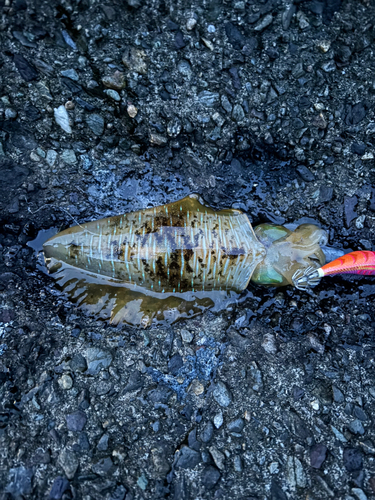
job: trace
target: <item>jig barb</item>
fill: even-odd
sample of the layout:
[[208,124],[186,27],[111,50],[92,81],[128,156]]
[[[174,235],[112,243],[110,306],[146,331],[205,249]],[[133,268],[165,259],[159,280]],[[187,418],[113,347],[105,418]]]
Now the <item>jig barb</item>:
[[304,290],[307,288],[316,286],[322,277],[326,276],[342,274],[375,275],[375,252],[371,251],[354,251],[343,256],[317,269],[310,268],[297,270],[293,277],[293,284],[297,289]]

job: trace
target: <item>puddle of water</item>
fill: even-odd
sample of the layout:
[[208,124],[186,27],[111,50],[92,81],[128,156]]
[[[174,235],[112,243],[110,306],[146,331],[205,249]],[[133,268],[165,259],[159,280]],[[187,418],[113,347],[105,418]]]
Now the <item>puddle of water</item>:
[[28,242],[27,241],[27,246],[28,246],[34,250],[36,254],[37,254],[42,251],[43,251],[43,244],[50,238],[58,233],[58,229],[54,227],[45,230],[43,229],[39,231],[35,239]]
[[126,324],[133,326],[147,327],[153,324],[163,323],[172,324],[178,320],[190,318],[201,314],[206,310],[221,311],[227,308],[232,304],[238,302],[239,294],[232,291],[221,291],[217,290],[176,293],[165,293],[153,292],[136,285],[127,284],[93,273],[89,273],[64,263],[51,259],[48,267],[60,289],[65,293],[68,298],[90,316],[99,320],[108,321],[115,326]]
[[33,249],[37,260],[37,269],[45,274],[48,274],[48,271],[45,265],[45,262],[43,248],[43,244],[49,239],[58,233],[58,229],[54,227],[45,230],[43,229],[39,231],[35,239],[30,241],[26,243],[29,247]]

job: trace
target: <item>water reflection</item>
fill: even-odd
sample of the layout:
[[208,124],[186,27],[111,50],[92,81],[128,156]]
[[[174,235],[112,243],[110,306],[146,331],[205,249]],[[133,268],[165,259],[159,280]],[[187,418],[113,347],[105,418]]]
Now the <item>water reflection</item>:
[[153,292],[137,286],[124,283],[92,273],[81,270],[55,259],[50,259],[46,262],[48,270],[53,276],[61,290],[66,294],[70,301],[74,303],[82,309],[90,316],[103,321],[108,321],[113,325],[127,325],[146,327],[152,324],[163,323],[171,324],[181,319],[190,318],[201,314],[206,310],[220,311],[237,301],[239,295],[232,291],[202,291],[178,293],[163,293]]

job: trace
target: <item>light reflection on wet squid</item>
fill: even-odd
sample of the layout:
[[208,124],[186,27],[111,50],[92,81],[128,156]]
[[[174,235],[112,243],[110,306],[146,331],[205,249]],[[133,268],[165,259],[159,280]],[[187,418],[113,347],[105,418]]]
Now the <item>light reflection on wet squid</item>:
[[326,245],[326,232],[311,224],[301,225],[293,232],[282,226],[263,224],[253,230],[247,216],[239,210],[229,209],[216,211],[206,205],[194,194],[174,203],[86,223],[67,229],[50,238],[43,246],[47,268],[70,299],[98,319],[108,320],[115,325],[128,324],[138,326],[147,326],[154,322],[171,322],[194,316],[209,308],[220,310],[235,300],[248,285],[250,280],[258,284],[278,286],[292,284],[292,278],[297,269],[324,265],[325,257],[320,245]]

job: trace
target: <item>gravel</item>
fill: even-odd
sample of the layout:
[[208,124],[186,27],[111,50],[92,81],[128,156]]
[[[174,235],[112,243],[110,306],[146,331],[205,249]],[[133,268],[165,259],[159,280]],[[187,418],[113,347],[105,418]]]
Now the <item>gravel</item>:
[[212,439],[214,431],[213,425],[211,421],[209,421],[204,427],[201,432],[200,435],[200,440],[205,443],[207,443]]
[[89,348],[86,352],[87,372],[85,372],[89,375],[94,376],[98,375],[101,370],[107,368],[111,365],[113,358],[110,352],[105,351],[98,348]]
[[103,134],[104,130],[104,120],[102,116],[97,114],[92,114],[87,117],[86,120],[88,126],[95,135],[99,136]]
[[49,493],[49,500],[61,500],[63,496],[63,495],[66,491],[70,490],[70,484],[68,480],[64,477],[60,476],[57,476],[52,485],[51,489]]
[[79,432],[82,431],[86,424],[87,420],[86,414],[82,411],[78,411],[67,415],[66,419],[67,427],[69,431]]
[[72,479],[77,471],[79,464],[78,460],[74,452],[63,448],[59,455],[58,461],[68,479]]
[[59,107],[54,109],[54,114],[56,123],[66,132],[70,135],[72,133],[72,129],[70,125],[69,116],[66,110],[64,105],[60,105]]
[[221,407],[225,407],[229,406],[233,399],[230,391],[227,386],[223,382],[219,381],[215,386],[214,390],[213,391],[213,396],[215,400]]
[[318,469],[319,469],[325,460],[326,459],[327,451],[327,447],[323,444],[319,443],[312,446],[310,450],[310,459],[311,467]]

